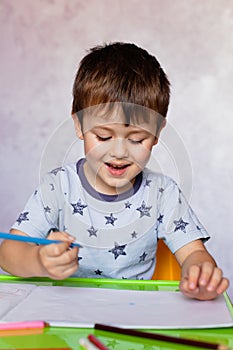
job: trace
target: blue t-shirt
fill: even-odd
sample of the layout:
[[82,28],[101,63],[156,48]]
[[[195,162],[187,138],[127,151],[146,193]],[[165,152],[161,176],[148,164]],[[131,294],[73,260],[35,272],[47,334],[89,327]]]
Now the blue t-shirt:
[[194,240],[201,239],[205,240],[210,237],[199,221],[175,182],[171,178],[145,168],[137,177],[131,190],[118,195],[107,195],[99,193],[88,183],[83,170],[85,159],[80,159],[77,164],[72,164],[62,167],[53,170],[45,176],[41,184],[28,201],[25,208],[15,223],[12,228],[22,231],[31,236],[40,237],[46,237],[51,228],[68,232],[76,237],[77,242],[83,246],[79,250],[78,261],[80,266],[73,277],[139,279],[151,279],[155,268],[157,243],[158,238],[163,239],[173,253],[183,246]]

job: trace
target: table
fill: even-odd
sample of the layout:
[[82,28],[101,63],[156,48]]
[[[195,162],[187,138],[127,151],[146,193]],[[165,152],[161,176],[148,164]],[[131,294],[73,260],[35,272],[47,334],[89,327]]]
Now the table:
[[[41,330],[14,331],[7,335],[0,332],[0,349],[43,349],[70,348],[74,350],[81,349],[79,343],[79,339],[88,336],[88,334],[95,334],[109,349],[116,350],[133,350],[184,349],[188,348],[181,345],[155,341],[99,331],[92,329],[49,327]],[[156,280],[147,281],[117,280],[109,279],[83,279],[71,278],[61,281],[54,281],[47,278],[30,278],[26,279],[4,275],[0,275],[0,282],[15,283],[33,283],[41,285],[72,286],[78,285],[84,287],[113,288],[143,290],[165,290],[174,291],[178,290],[179,281],[154,281]],[[233,327],[228,328],[196,329],[160,330],[151,330],[151,332],[188,338],[192,339],[225,344],[233,349]]]

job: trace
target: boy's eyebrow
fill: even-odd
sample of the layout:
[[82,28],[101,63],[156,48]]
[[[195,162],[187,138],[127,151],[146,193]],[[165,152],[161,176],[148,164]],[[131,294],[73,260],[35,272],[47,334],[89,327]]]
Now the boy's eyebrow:
[[97,131],[96,130],[98,131],[99,130],[105,130],[110,131],[111,129],[112,128],[104,125],[103,126],[101,125],[97,125],[99,126],[94,126],[91,130]]

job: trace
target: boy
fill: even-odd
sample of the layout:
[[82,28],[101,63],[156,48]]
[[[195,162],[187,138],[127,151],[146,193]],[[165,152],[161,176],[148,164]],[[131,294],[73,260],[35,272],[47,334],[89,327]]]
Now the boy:
[[[17,234],[44,237],[49,233],[49,238],[62,240],[62,243],[42,246],[7,240],[3,242],[0,248],[0,266],[12,274],[25,277],[36,276],[48,276],[54,279],[63,279],[70,276],[87,277],[100,277],[139,279],[148,279],[152,277],[156,262],[155,255],[158,238],[162,238],[174,254],[182,269],[180,289],[186,296],[202,300],[214,299],[228,288],[228,280],[222,276],[222,272],[205,248],[203,243],[209,236],[198,220],[175,183],[169,178],[145,168],[153,147],[158,141],[160,131],[165,126],[170,92],[169,81],[157,60],[146,51],[132,44],[122,43],[115,43],[92,49],[82,60],[74,83],[72,115],[77,136],[84,141],[85,159],[81,159],[75,164],[68,165],[51,171],[30,199],[10,232]],[[75,239],[84,246],[80,248],[68,248]]]

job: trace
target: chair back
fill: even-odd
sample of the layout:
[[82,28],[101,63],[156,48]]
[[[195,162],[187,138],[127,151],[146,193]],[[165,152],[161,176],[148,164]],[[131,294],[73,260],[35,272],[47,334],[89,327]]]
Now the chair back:
[[157,261],[156,262],[156,266],[152,279],[159,280],[180,280],[181,272],[180,266],[179,265],[174,256],[164,242],[160,239],[158,242],[158,244],[156,256]]

